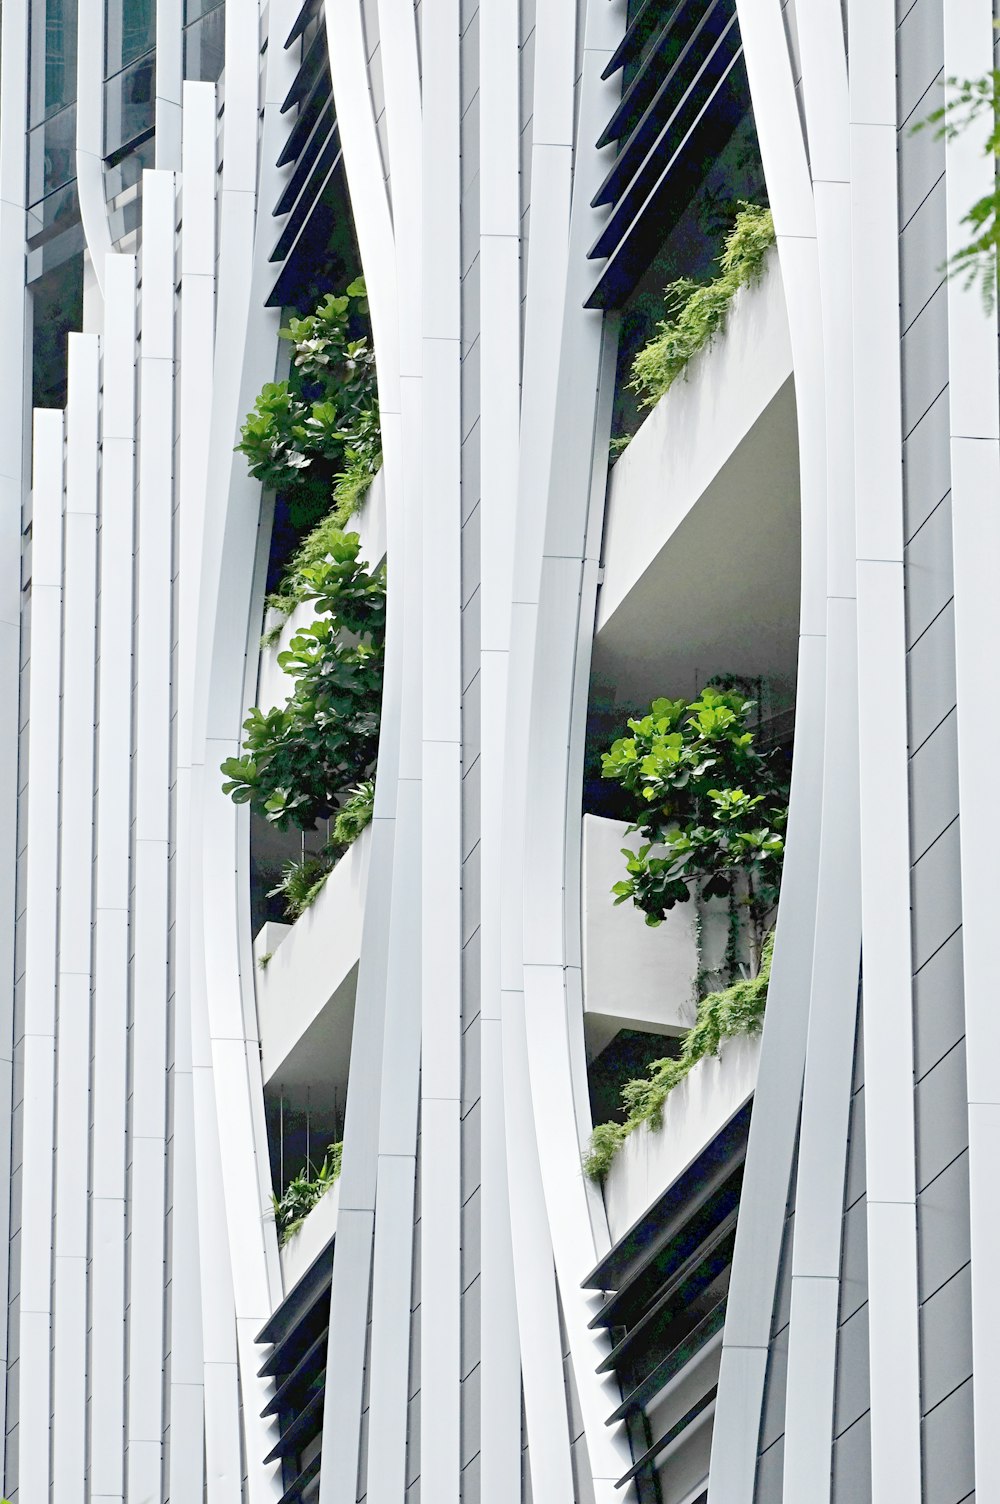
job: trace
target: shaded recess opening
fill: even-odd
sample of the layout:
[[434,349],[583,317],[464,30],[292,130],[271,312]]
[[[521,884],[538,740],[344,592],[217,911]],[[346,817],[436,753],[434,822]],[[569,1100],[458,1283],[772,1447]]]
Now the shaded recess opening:
[[83,264],[81,256],[75,256],[43,275],[31,285],[32,309],[32,406],[63,409],[67,398],[67,334],[81,328],[83,320]]

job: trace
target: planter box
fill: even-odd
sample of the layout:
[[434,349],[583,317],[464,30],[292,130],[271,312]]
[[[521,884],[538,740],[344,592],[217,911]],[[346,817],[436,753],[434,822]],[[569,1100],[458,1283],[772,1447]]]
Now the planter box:
[[340,1182],[339,1177],[311,1210],[300,1227],[279,1250],[284,1295],[288,1295],[315,1260],[327,1246],[336,1233],[339,1205]]
[[291,1089],[322,1084],[328,1090],[336,1088],[342,1102],[346,1086],[371,839],[371,827],[367,827],[339,861],[312,906],[286,931],[265,970],[257,968],[255,978],[264,1085],[276,1083]]
[[631,1134],[616,1154],[603,1189],[612,1242],[620,1238],[693,1161],[750,1098],[756,1085],[760,1046],[760,1036],[732,1039],[723,1044],[719,1058],[703,1058],[666,1099],[662,1127],[656,1130],[644,1125]]

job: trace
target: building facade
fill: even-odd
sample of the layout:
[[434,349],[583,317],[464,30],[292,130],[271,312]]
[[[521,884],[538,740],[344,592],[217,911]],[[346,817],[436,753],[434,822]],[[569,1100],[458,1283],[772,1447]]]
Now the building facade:
[[[971,206],[997,186],[986,117],[944,134],[927,121],[955,79],[990,79],[996,32],[987,0],[30,0],[0,5],[0,321],[5,378],[0,451],[0,958],[0,1207],[10,1243],[1,1300],[3,1488],[9,1501],[342,1504],[814,1504],[948,1504],[1000,1494],[1000,1312],[994,1292],[1000,1225],[992,1183],[1000,1115],[991,983],[989,642],[1000,641],[1000,400],[995,303],[947,272]],[[284,487],[235,449],[260,393],[290,392],[309,353],[292,326],[358,278],[377,375],[378,471],[343,524],[387,604],[376,769],[371,823],[331,844],[328,815],[298,825],[224,791],[220,764],[241,754],[251,710],[291,707],[324,610],[314,589],[280,600],[307,532]],[[658,696],[694,699],[711,684],[754,702],[754,738],[790,782],[781,892],[757,935],[734,901],[678,902],[657,927],[612,897],[632,816],[600,756]],[[635,364],[747,222],[774,226],[710,329],[651,399]],[[643,1120],[628,1092],[686,1053],[712,999],[757,984],[764,1018],[723,1030]],[[306,423],[290,466],[323,473]],[[292,909],[288,868],[319,877]]]

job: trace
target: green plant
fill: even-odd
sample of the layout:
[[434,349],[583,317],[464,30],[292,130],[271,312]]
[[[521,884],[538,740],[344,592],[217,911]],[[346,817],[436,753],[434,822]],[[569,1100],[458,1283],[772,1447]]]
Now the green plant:
[[290,1182],[281,1197],[272,1197],[279,1244],[284,1245],[300,1227],[308,1214],[341,1174],[343,1143],[330,1144],[320,1166],[313,1173],[308,1162]]
[[371,821],[373,816],[375,788],[373,779],[366,779],[355,788],[339,809],[333,823],[331,842],[341,853],[351,845]]
[[[1000,245],[1000,191],[995,175],[991,191],[977,199],[961,220],[962,225],[968,227],[971,237],[968,243],[953,254],[944,268],[950,276],[964,275],[966,287],[979,285],[986,310],[991,313],[996,303],[998,279],[998,249]],[[938,126],[937,135],[951,140],[985,114],[991,127],[983,149],[984,155],[1000,158],[1000,70],[994,69],[977,79],[948,78],[946,86],[955,93],[943,105],[913,127],[916,132],[930,125]]]
[[758,1034],[762,1026],[770,975],[774,936],[771,932],[764,939],[759,970],[755,978],[739,980],[727,988],[704,997],[698,1005],[695,1024],[684,1037],[680,1056],[651,1063],[646,1078],[626,1082],[620,1094],[627,1115],[622,1123],[612,1122],[596,1125],[584,1163],[585,1174],[600,1182],[606,1177],[617,1151],[628,1136],[645,1122],[655,1129],[661,1127],[665,1102],[671,1091],[707,1056],[718,1056],[725,1039]]
[[336,816],[344,790],[372,768],[377,751],[385,636],[385,568],[368,571],[358,559],[359,541],[356,533],[334,533],[329,536],[327,557],[300,570],[305,598],[315,601],[316,619],[296,633],[277,661],[296,684],[286,705],[265,711],[253,706],[245,722],[242,754],[222,763],[223,791],[281,829],[312,830],[319,820]]
[[742,201],[719,259],[720,274],[706,284],[683,278],[669,285],[664,294],[668,317],[658,324],[658,334],[638,353],[632,367],[631,388],[642,395],[642,406],[653,407],[683,373],[691,359],[724,331],[731,303],[739,289],[760,280],[768,251],[776,238],[770,209]]
[[333,865],[324,852],[308,855],[299,860],[291,860],[284,864],[279,882],[268,893],[267,897],[279,897],[283,899],[286,918],[294,922],[316,900],[324,885]]
[[247,456],[251,473],[286,500],[293,525],[305,529],[315,524],[335,505],[342,526],[363,490],[362,473],[372,476],[381,459],[375,362],[367,334],[368,307],[364,280],[358,277],[340,297],[328,294],[312,315],[291,319],[280,335],[293,346],[288,379],[265,384],[243,426],[238,449]]
[[257,963],[259,968],[262,972],[267,970],[269,964],[273,957],[274,952],[267,952],[260,955]]
[[627,721],[631,736],[617,739],[602,759],[602,776],[619,782],[634,798],[635,822],[630,828],[645,837],[638,850],[623,848],[628,876],[613,886],[616,905],[630,900],[646,914],[646,923],[656,926],[679,901],[735,895],[747,913],[758,956],[763,923],[776,902],[784,849],[783,833],[787,815],[787,786],[773,755],[759,753],[748,725],[756,705],[737,691],[705,688],[697,699],[656,699],[645,717]]
[[285,864],[279,882],[268,893],[267,897],[281,897],[284,901],[286,917],[293,922],[315,902],[336,862],[357,838],[372,818],[374,801],[374,779],[369,779],[362,782],[340,807],[332,823],[330,838],[320,850]]

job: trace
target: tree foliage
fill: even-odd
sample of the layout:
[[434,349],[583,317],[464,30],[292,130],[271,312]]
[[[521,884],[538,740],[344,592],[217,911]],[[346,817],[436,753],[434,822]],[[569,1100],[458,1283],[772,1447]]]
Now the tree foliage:
[[244,424],[238,449],[247,456],[251,473],[287,501],[292,525],[304,529],[312,527],[334,507],[342,527],[381,462],[381,451],[375,361],[368,334],[368,306],[363,278],[358,278],[340,297],[329,293],[313,314],[291,320],[280,336],[293,345],[288,379],[265,384]]
[[278,655],[278,663],[294,681],[294,690],[285,707],[252,708],[245,722],[242,753],[223,762],[224,790],[236,803],[245,803],[279,829],[312,830],[319,820],[336,816],[347,790],[370,772],[377,752],[383,674],[385,623],[385,567],[369,572],[359,560],[358,534],[334,532],[329,539],[328,557],[301,570],[305,598],[315,602],[317,617],[293,636],[287,650]]
[[688,902],[697,888],[700,898],[724,897],[739,888],[757,930],[776,901],[784,850],[783,835],[787,817],[787,786],[775,756],[759,752],[749,722],[756,703],[736,690],[705,688],[696,700],[660,698],[652,703],[649,714],[627,722],[631,735],[617,740],[602,758],[602,777],[617,780],[634,798],[635,822],[630,828],[645,837],[638,849],[623,848],[629,875],[613,886],[616,905],[630,900],[646,914],[646,923],[656,926],[678,902]]

